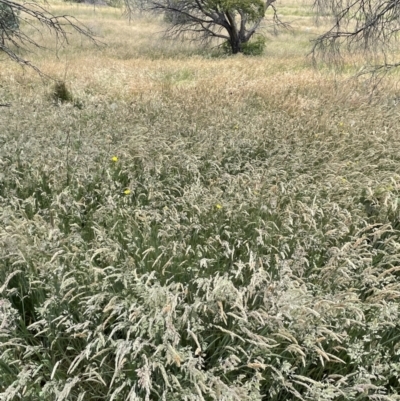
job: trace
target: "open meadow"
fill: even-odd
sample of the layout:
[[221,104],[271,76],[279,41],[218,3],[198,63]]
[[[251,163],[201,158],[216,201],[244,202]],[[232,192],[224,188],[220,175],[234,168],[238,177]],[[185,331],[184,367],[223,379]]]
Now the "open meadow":
[[205,49],[194,43],[164,40],[162,36],[163,20],[141,15],[127,21],[116,8],[51,2],[48,6],[54,14],[72,14],[94,31],[103,46],[71,34],[69,47],[54,50],[55,38],[26,26],[26,31],[50,49],[24,55],[45,73],[65,83],[71,97],[64,102],[55,100],[53,82],[2,57],[0,64],[0,103],[10,103],[11,107],[0,107],[0,401],[295,401],[392,401],[400,399],[400,90],[396,71],[371,93],[371,81],[350,79],[361,58],[355,54],[338,74],[325,67],[315,70],[309,57],[310,41],[328,22],[315,26],[311,9],[297,0],[282,0],[280,16],[292,24],[292,30],[273,35],[266,25],[267,46],[262,57],[224,56],[216,46]]

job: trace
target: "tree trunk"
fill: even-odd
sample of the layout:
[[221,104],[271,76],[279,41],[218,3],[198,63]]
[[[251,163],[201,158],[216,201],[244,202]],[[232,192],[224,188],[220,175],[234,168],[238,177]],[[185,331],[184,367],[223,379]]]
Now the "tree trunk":
[[238,38],[232,39],[231,37],[230,43],[232,50],[232,54],[237,54],[241,52],[242,52],[240,40]]
[[238,29],[234,14],[228,11],[225,14],[229,25],[230,26],[225,28],[228,30],[229,36],[229,41],[231,46],[232,52],[232,54],[236,54],[242,51],[241,48],[241,40],[240,33]]

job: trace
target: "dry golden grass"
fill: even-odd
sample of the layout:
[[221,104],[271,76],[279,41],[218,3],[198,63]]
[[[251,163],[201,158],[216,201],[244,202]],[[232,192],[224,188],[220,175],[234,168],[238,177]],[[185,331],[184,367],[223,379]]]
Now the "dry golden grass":
[[[312,24],[312,17],[304,6],[288,2],[283,7],[286,20],[293,21],[293,32],[281,32],[277,36],[267,33],[268,40],[265,57],[249,58],[242,57],[220,58],[211,58],[208,51],[186,42],[175,42],[164,39],[162,34],[163,26],[159,21],[137,17],[130,22],[121,16],[121,10],[109,8],[53,3],[50,10],[56,14],[71,14],[75,16],[92,30],[105,45],[96,48],[86,40],[73,35],[70,38],[70,46],[55,53],[54,40],[51,36],[40,37],[32,31],[32,35],[51,50],[27,55],[44,73],[61,80],[65,79],[80,96],[85,92],[92,92],[94,97],[103,97],[127,99],[138,94],[147,95],[162,91],[167,87],[175,87],[183,90],[205,86],[223,94],[230,89],[244,93],[255,88],[275,88],[278,81],[286,74],[298,76],[300,80],[325,80],[311,68],[311,60],[306,57],[311,47],[309,41],[318,30]],[[30,88],[36,94],[43,92],[43,85],[39,78],[29,71],[23,71],[11,62],[2,61],[2,81],[17,82]],[[272,89],[275,95],[280,89]],[[15,86],[17,92],[21,89]],[[290,15],[293,10],[296,14]],[[302,16],[303,10],[306,16]]]
[[[118,9],[90,6],[79,4],[51,3],[50,10],[56,14],[72,14],[90,28],[104,44],[97,47],[83,38],[71,33],[69,47],[55,50],[53,37],[44,33],[43,37],[32,31],[31,35],[49,49],[25,55],[47,75],[66,82],[76,97],[86,102],[123,101],[129,102],[138,97],[150,98],[159,96],[167,91],[179,97],[188,97],[184,101],[187,106],[197,107],[199,94],[206,94],[221,107],[227,100],[230,104],[240,102],[251,94],[256,94],[293,112],[303,112],[317,104],[337,102],[363,103],[368,91],[359,86],[354,94],[354,82],[341,84],[336,82],[350,77],[361,64],[362,58],[356,55],[346,59],[346,74],[335,75],[327,69],[314,70],[310,54],[312,38],[329,26],[321,24],[317,27],[309,7],[303,2],[288,0],[281,4],[283,18],[291,23],[293,29],[274,35],[264,27],[268,39],[265,54],[261,57],[216,57],[210,55],[210,51],[190,43],[164,39],[162,32],[164,27],[161,21],[139,15],[130,22],[122,17],[122,11]],[[3,60],[0,74],[3,86],[0,92],[0,98],[12,98],[24,102],[45,102],[53,84],[49,81],[44,82],[33,71],[25,70],[7,60]],[[384,89],[389,98],[396,97],[396,87],[390,84]]]
[[[306,55],[310,49],[309,39],[326,27],[312,27],[312,16],[303,3],[289,0],[282,4],[285,18],[293,21],[293,31],[269,36],[263,57],[222,57],[191,44],[162,40],[162,21],[136,17],[131,23],[121,18],[119,10],[51,2],[53,13],[71,13],[95,31],[108,46],[96,46],[72,34],[67,48],[27,55],[44,73],[66,82],[74,101],[54,102],[54,83],[4,59],[0,72],[0,99],[12,106],[0,109],[0,401],[137,400],[196,401],[351,401],[398,400],[400,289],[398,273],[400,227],[399,106],[396,73],[371,94],[371,80],[348,80],[362,60],[357,54],[347,59],[345,71],[337,74],[325,67],[315,71]],[[50,50],[55,40],[45,34],[41,40]]]

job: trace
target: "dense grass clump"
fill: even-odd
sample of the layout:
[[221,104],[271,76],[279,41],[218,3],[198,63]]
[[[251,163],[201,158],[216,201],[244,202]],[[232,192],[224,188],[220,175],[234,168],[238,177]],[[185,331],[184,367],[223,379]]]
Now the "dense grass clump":
[[[53,103],[39,78],[4,63],[0,97],[13,105],[0,113],[0,400],[63,400],[272,401],[297,400],[399,400],[399,217],[400,182],[398,112],[392,83],[381,93],[369,97],[363,87],[335,84],[313,72],[287,47],[288,54],[266,54],[262,57],[221,59],[185,55],[172,47],[166,49],[162,61],[153,57],[151,40],[144,51],[140,39],[129,55],[123,46],[104,49],[103,55],[74,46],[68,55],[71,91],[83,100],[80,109],[69,102]],[[47,72],[61,70],[49,60],[39,60]],[[90,11],[83,7],[74,9],[82,19]],[[106,19],[101,26],[111,30],[110,40],[118,41]],[[149,21],[141,21],[144,32],[149,29]],[[111,18],[106,8],[103,17]]]
[[64,81],[59,81],[54,84],[54,86],[53,91],[51,95],[52,99],[57,103],[62,102],[60,103],[69,102],[73,102],[73,96],[69,89]]

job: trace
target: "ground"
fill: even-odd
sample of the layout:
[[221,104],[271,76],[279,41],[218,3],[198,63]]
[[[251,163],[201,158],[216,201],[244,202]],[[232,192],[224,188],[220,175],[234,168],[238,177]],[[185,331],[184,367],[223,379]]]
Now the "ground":
[[64,82],[72,97],[64,103],[54,97],[55,83],[4,59],[0,71],[0,100],[11,105],[0,109],[0,399],[5,400],[198,400],[396,400],[400,389],[398,379],[399,293],[398,275],[400,186],[397,71],[371,92],[372,81],[352,78],[362,58],[353,54],[338,73],[321,64],[317,70],[307,56],[313,36],[329,25],[327,21],[314,28],[312,13],[306,4],[288,0],[282,4],[281,16],[292,22],[293,30],[274,35],[265,28],[267,47],[262,57],[225,56],[212,49],[162,38],[163,21],[143,15],[127,21],[118,9],[50,2],[54,14],[70,13],[89,26],[104,44],[97,46],[73,34],[69,46],[54,53],[54,38],[45,34],[41,39],[50,50],[25,55],[46,74]]

